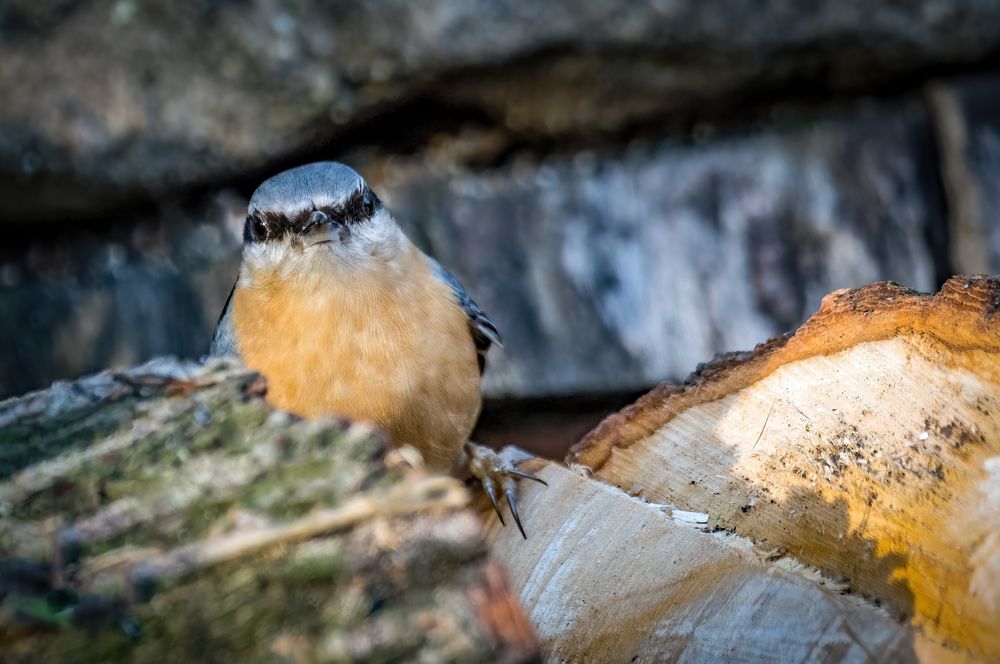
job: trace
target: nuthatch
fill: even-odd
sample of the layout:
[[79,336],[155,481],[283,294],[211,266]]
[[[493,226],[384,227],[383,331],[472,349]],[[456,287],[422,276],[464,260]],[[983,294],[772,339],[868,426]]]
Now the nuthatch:
[[468,440],[481,409],[480,379],[491,344],[502,344],[497,327],[464,290],[455,277],[411,243],[360,175],[340,163],[320,162],[288,170],[265,181],[252,195],[245,224],[241,269],[212,339],[211,354],[236,356],[268,378],[268,400],[277,407],[308,418],[333,413],[380,424],[395,444],[411,444],[420,450],[431,467],[447,471],[464,464],[481,482],[499,517],[498,491],[505,493],[514,519],[524,536],[516,505],[516,477],[543,481],[517,470],[493,451]]

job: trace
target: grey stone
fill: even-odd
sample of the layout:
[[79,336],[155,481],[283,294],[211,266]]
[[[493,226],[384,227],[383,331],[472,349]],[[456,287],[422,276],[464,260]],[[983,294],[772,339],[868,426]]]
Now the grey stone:
[[829,291],[890,278],[922,291],[936,288],[935,249],[927,242],[927,230],[942,219],[933,174],[927,172],[932,138],[921,108],[914,104],[886,112],[864,112],[783,133],[723,140],[709,145],[641,144],[615,155],[581,153],[489,172],[437,171],[424,162],[388,166],[384,190],[390,206],[434,255],[455,272],[504,333],[505,348],[492,360],[485,391],[493,395],[561,394],[633,389],[669,378],[678,379],[718,352],[745,348],[798,326]]
[[[660,380],[680,378],[718,352],[743,349],[798,326],[831,290],[889,278],[925,291],[936,287],[942,268],[930,231],[944,219],[932,165],[931,133],[924,112],[916,102],[881,108],[858,108],[815,121],[697,144],[650,140],[615,150],[564,152],[539,159],[527,154],[498,169],[471,169],[455,156],[464,145],[409,157],[356,159],[350,163],[370,181],[416,242],[450,268],[502,329],[506,348],[492,354],[485,384],[488,396],[540,396],[640,389]],[[65,246],[49,240],[0,266],[0,274],[19,278],[0,291],[0,346],[12,351],[0,355],[0,384],[7,395],[109,365],[124,365],[165,352],[195,357],[207,351],[212,329],[236,272],[245,198],[229,194],[209,199],[194,211],[167,210],[117,239],[73,237]]]
[[242,221],[246,213],[246,200],[229,191],[206,198],[194,211],[170,207],[132,220],[111,233],[74,229],[53,237],[45,236],[0,261],[0,398],[47,385],[55,379],[76,377],[106,367],[122,367],[166,353],[195,358],[207,353],[207,341],[237,272]]
[[1000,39],[1000,4],[987,0],[870,3],[862,0],[723,2],[561,0],[551,3],[377,0],[361,3],[286,2],[203,2],[59,0],[32,2],[13,0],[0,9],[0,221],[26,223],[98,215],[138,197],[159,197],[180,187],[209,186],[218,180],[256,178],[276,162],[326,148],[376,143],[393,150],[412,133],[418,143],[443,115],[449,122],[494,125],[524,141],[560,141],[570,137],[619,134],[641,126],[689,122],[720,114],[739,118],[754,101],[794,87],[801,92],[848,91],[900,80],[928,69],[976,61],[995,53]]
[[928,96],[930,107],[935,117],[942,175],[948,194],[948,225],[950,258],[956,272],[973,273],[1000,273],[1000,139],[1000,77],[995,72],[962,77],[934,84]]

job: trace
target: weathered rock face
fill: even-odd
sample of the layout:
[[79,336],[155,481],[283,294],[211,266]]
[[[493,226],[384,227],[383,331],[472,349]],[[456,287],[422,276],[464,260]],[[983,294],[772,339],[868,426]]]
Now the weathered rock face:
[[74,377],[110,366],[123,367],[168,352],[193,359],[207,353],[207,344],[237,270],[239,245],[237,238],[245,212],[246,200],[229,192],[202,202],[194,213],[178,208],[166,209],[158,215],[140,217],[134,224],[106,233],[74,227],[10,252],[0,270],[0,337],[5,351],[0,355],[0,395],[7,396],[43,386],[57,378]]
[[[454,271],[502,329],[506,347],[494,355],[485,383],[488,395],[530,396],[637,389],[666,378],[683,376],[695,363],[727,349],[747,347],[796,326],[830,289],[889,278],[926,291],[936,284],[935,248],[928,240],[928,230],[941,215],[934,177],[927,171],[931,138],[922,110],[911,104],[892,110],[862,110],[807,126],[694,146],[650,141],[621,152],[580,152],[481,172],[426,157],[369,160],[360,164],[413,239]],[[1,291],[0,337],[14,340],[6,371],[15,393],[56,376],[136,361],[165,351],[201,355],[235,274],[244,199],[220,196],[194,215],[175,211],[135,232],[113,251],[98,245],[85,264],[67,268],[55,281]]]
[[696,363],[728,348],[742,348],[795,327],[831,288],[889,278],[926,290],[934,287],[936,265],[926,231],[940,215],[934,180],[920,169],[929,162],[930,137],[920,109],[908,105],[894,112],[859,113],[806,128],[748,138],[729,138],[709,146],[644,144],[614,155],[584,153],[483,173],[432,169],[422,162],[387,169],[385,189],[399,216],[432,253],[459,275],[502,329],[506,342],[486,378],[489,393],[518,395],[633,389],[670,377],[681,377]]
[[939,83],[932,88],[929,95],[930,107],[936,118],[942,177],[952,204],[949,213],[951,260],[958,270],[968,272],[1000,272],[1000,191],[997,185],[1000,180],[1000,80],[995,76],[977,75]]
[[[1000,271],[1000,222],[994,214],[995,75],[941,78],[926,97],[919,93],[927,75],[988,63],[1000,41],[1000,8],[991,2],[868,4],[854,0],[811,7],[783,0],[748,9],[743,3],[549,3],[543,6],[439,0],[418,8],[391,0],[332,7],[304,0],[279,7],[264,3],[101,3],[71,0],[51,3],[5,3],[0,13],[0,226],[13,229],[0,248],[0,394],[15,394],[59,379],[168,353],[191,357],[203,354],[237,267],[245,198],[263,178],[289,165],[320,159],[345,159],[371,180],[417,242],[453,269],[501,326],[507,342],[487,373],[487,394],[520,397],[643,389],[654,381],[684,376],[695,363],[796,327],[828,291],[886,278],[929,291],[954,272]],[[850,99],[860,92],[879,91],[879,100]]]
[[711,3],[651,1],[624,5],[606,0],[536,4],[442,0],[416,5],[400,0],[330,4],[306,0],[279,5],[263,2],[244,3],[100,2],[74,0],[44,3],[13,2],[0,9],[0,88],[5,92],[0,117],[0,215],[23,221],[92,213],[130,196],[160,194],[180,186],[262,172],[272,162],[335,137],[346,143],[395,142],[400,124],[411,131],[443,114],[499,125],[528,141],[611,132],[637,125],[742,113],[749,98],[802,82],[812,90],[849,90],[898,78],[925,68],[979,60],[994,53],[1000,40],[1000,6],[990,1],[943,3],[933,0],[875,5],[857,0],[805,4],[788,0],[749,5],[739,0]]

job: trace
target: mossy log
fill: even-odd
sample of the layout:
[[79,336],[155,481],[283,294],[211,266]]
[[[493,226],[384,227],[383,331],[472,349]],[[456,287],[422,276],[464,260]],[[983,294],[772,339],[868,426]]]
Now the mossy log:
[[700,367],[682,386],[663,385],[605,422],[570,451],[566,466],[532,461],[549,486],[525,485],[521,499],[531,538],[525,543],[508,529],[491,526],[494,553],[504,562],[548,653],[559,660],[618,661],[995,661],[1000,651],[1000,279],[954,277],[933,297],[885,283],[831,294],[797,332]]
[[468,493],[459,480],[425,473],[415,449],[392,450],[372,427],[335,420],[305,421],[271,409],[263,399],[266,384],[259,376],[224,361],[204,366],[161,360],[121,373],[108,372],[0,403],[0,660],[49,662],[90,661],[535,661],[539,656],[533,631],[509,589],[503,569],[490,558],[478,517],[466,507]]

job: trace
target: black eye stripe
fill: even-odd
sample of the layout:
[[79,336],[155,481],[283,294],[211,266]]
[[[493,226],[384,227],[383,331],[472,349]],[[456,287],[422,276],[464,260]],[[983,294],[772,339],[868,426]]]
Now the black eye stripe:
[[340,213],[339,218],[345,223],[353,223],[370,218],[381,205],[381,203],[369,187],[366,186],[354,192],[339,208]]
[[248,244],[281,238],[288,233],[300,234],[316,225],[313,221],[316,212],[320,212],[333,222],[347,226],[364,221],[372,217],[383,206],[372,190],[366,186],[357,190],[340,205],[312,206],[295,214],[292,218],[282,212],[266,211],[254,212],[247,216],[244,228],[244,242]]

